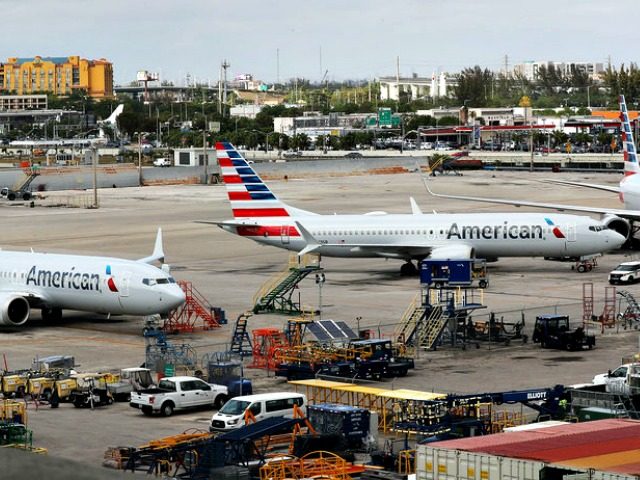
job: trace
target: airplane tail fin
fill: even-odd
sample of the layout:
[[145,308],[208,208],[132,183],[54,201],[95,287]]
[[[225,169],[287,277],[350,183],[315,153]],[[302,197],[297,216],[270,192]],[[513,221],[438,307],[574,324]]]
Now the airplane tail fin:
[[627,108],[624,95],[619,95],[620,111],[620,117],[622,125],[622,135],[624,158],[624,174],[627,176],[640,173],[640,166],[638,165],[638,161],[636,147],[632,132]]
[[152,263],[157,261],[164,262],[165,258],[163,247],[162,232],[161,228],[158,228],[156,239],[153,252],[150,256],[143,258],[139,259],[138,262],[143,263]]
[[276,196],[260,178],[252,167],[230,142],[216,142],[216,152],[222,177],[226,187],[234,218],[259,217],[289,217],[302,212],[287,205],[279,200]]

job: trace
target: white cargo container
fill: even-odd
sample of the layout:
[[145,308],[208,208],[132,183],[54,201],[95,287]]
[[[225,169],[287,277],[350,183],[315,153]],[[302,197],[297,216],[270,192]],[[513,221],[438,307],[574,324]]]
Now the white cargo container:
[[417,468],[417,480],[539,480],[541,471],[545,466],[544,462],[539,462],[450,449],[433,448],[426,445],[418,446]]

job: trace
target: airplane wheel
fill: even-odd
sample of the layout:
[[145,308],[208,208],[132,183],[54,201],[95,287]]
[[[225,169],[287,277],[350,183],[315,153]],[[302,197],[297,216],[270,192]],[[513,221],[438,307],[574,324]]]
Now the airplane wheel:
[[585,265],[582,265],[582,264],[577,267],[577,271],[580,273],[584,273],[586,270],[586,269]]
[[417,274],[417,269],[413,263],[411,262],[407,262],[401,266],[400,271],[401,276],[412,276]]

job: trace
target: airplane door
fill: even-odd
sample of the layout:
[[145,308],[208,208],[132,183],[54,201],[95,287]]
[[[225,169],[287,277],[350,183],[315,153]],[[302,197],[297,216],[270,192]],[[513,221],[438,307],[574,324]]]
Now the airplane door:
[[290,227],[287,225],[282,225],[280,230],[281,242],[284,245],[288,245],[290,242]]
[[122,297],[127,297],[129,296],[130,284],[131,274],[132,273],[124,271],[123,274],[122,278],[121,283],[119,286],[119,296]]
[[568,225],[566,228],[566,233],[567,241],[570,242],[575,242],[576,240],[576,226],[574,225]]

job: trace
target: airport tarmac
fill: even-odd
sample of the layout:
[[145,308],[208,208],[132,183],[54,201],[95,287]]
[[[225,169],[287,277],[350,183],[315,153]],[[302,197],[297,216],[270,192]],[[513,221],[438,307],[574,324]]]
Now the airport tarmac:
[[[172,337],[171,342],[193,344],[200,355],[225,348],[236,316],[252,307],[253,295],[265,281],[286,267],[290,253],[228,234],[215,226],[196,222],[228,219],[231,215],[224,186],[176,186],[100,189],[100,209],[56,208],[0,203],[3,233],[0,237],[1,248],[141,258],[151,253],[157,227],[163,227],[165,252],[175,278],[190,281],[214,305],[224,307],[230,324],[210,332]],[[470,393],[588,382],[593,375],[617,366],[622,358],[638,351],[638,333],[609,330],[599,336],[594,351],[566,352],[540,349],[539,345],[514,343],[509,346],[483,345],[478,349],[420,352],[416,369],[406,377],[384,383],[389,388],[409,388],[447,392]],[[30,407],[29,425],[34,431],[34,444],[50,449],[48,455],[98,465],[107,446],[144,444],[149,440],[195,428],[206,428],[211,411],[188,412],[169,418],[147,418],[124,403],[89,411],[62,404],[58,410]],[[0,349],[10,369],[27,368],[34,357],[58,354],[74,355],[81,371],[138,366],[145,360],[141,318],[107,318],[69,312],[60,325],[43,325],[36,314],[28,326],[0,333]],[[504,259],[490,266],[490,285],[483,295],[488,309],[516,321],[524,310],[529,329],[538,313],[568,313],[577,325],[581,321],[583,281],[594,283],[595,313],[602,312],[608,270],[628,258],[621,252],[598,258],[598,268],[584,275],[571,270],[571,264],[531,259]],[[430,197],[416,172],[406,174],[275,179],[268,182],[277,195],[292,206],[320,213],[410,212],[409,195],[413,195],[424,212],[475,212],[524,211],[528,210]],[[419,290],[418,278],[399,277],[401,262],[381,259],[322,259],[327,281],[322,290],[323,318],[331,318],[384,334],[391,331]],[[616,185],[620,177],[609,174],[567,174],[472,171],[460,177],[444,176],[430,179],[434,191],[621,208],[617,198],[611,193],[540,183],[549,177]],[[246,370],[255,380],[254,391],[287,389],[285,382],[271,379],[265,371]],[[302,304],[317,308],[320,295],[313,279],[304,280],[299,291]],[[286,317],[263,315],[250,317],[250,328],[285,325]],[[49,199],[59,195],[86,195],[82,192],[50,192]],[[640,296],[640,285],[622,287]]]

